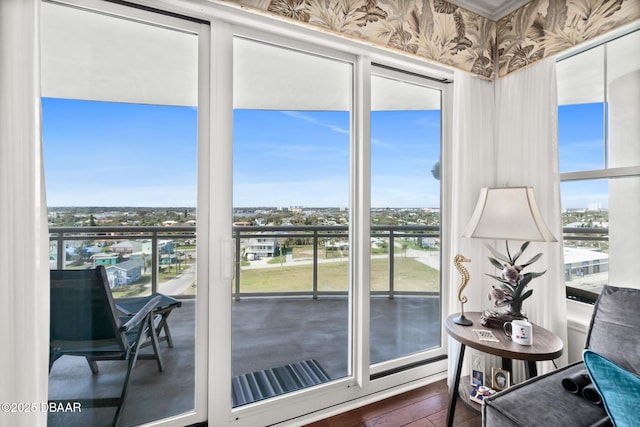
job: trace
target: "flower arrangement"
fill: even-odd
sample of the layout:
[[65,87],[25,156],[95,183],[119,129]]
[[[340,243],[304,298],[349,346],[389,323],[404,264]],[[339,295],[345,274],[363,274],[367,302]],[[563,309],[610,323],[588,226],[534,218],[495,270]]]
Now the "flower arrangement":
[[515,255],[511,256],[507,241],[506,246],[506,256],[498,252],[492,247],[488,245],[487,246],[494,256],[488,258],[493,266],[501,270],[501,276],[486,274],[500,282],[499,288],[493,285],[489,293],[489,299],[493,302],[495,307],[508,307],[507,313],[514,317],[525,317],[522,313],[522,304],[524,300],[532,295],[533,289],[526,290],[527,285],[531,282],[532,279],[543,275],[547,271],[522,273],[525,268],[538,260],[542,256],[542,252],[536,255],[527,262],[522,264],[516,264],[518,260],[531,242],[525,242]]

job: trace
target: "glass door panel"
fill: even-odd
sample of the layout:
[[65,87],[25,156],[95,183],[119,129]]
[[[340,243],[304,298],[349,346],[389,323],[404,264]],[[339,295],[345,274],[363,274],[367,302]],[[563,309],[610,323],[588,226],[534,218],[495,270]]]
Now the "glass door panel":
[[352,64],[243,38],[237,36],[234,40],[233,188],[234,234],[237,263],[233,280],[232,323],[232,398],[234,408],[323,382],[349,375],[349,345],[348,260],[349,156],[351,137]]
[[426,86],[424,81],[390,71],[380,70],[372,76],[371,85],[371,295],[370,321],[371,336],[370,347],[372,364],[377,364],[441,346],[440,227],[440,196],[439,165],[441,141],[441,91]]
[[[195,272],[198,127],[197,93],[199,26],[166,16],[146,14],[144,23],[129,17],[141,16],[142,12],[116,6],[102,13],[42,2],[42,135],[51,245],[51,269],[89,269],[104,265],[110,291],[118,308],[134,300],[128,311],[121,312],[123,324],[140,306],[140,298],[158,292],[174,297],[166,322],[169,328],[161,330],[159,350],[164,365],[162,373],[154,360],[139,359],[132,371],[119,425],[138,425],[192,411],[195,407],[196,323]],[[84,357],[65,356],[55,361],[49,375],[49,399],[87,400],[121,395],[127,361],[98,361],[99,372],[93,375]],[[71,413],[49,413],[48,426],[85,426],[110,421],[116,408],[92,408],[83,404],[82,410]]]

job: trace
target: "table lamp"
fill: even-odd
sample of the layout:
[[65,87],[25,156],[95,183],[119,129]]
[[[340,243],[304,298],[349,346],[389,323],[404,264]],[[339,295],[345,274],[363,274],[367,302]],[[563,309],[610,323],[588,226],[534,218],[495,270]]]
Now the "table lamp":
[[[531,241],[542,242],[553,242],[557,241],[545,223],[537,205],[532,187],[513,187],[482,188],[479,197],[475,210],[462,236],[468,238],[491,239],[498,239],[506,241],[508,257],[501,257],[491,246],[492,253],[501,260],[514,262],[504,264],[514,264],[516,260]],[[542,254],[538,254],[527,263],[522,265],[510,265],[517,278],[510,281],[511,277],[501,277],[490,275],[500,281],[507,293],[516,291],[520,302],[532,294],[531,290],[522,294],[523,289],[531,279],[545,273],[528,273],[524,275],[520,274],[522,268],[536,261]],[[521,241],[525,242],[520,251],[513,258],[509,252],[508,245],[509,240]],[[500,313],[490,312],[490,316],[499,317],[497,323],[512,320],[507,317],[502,319]],[[489,258],[493,265],[498,268],[502,266],[498,260]],[[484,317],[482,323],[486,325]],[[522,289],[517,288],[522,284]]]

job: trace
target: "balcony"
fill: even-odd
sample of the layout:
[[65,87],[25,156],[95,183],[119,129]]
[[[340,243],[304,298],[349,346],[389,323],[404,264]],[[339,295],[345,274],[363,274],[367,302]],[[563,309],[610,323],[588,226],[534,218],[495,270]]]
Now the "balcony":
[[[232,375],[236,376],[307,359],[316,359],[333,380],[348,375],[348,304],[346,288],[327,286],[325,266],[345,263],[346,253],[339,255],[340,245],[329,244],[347,239],[347,227],[234,227],[236,269],[232,287]],[[133,372],[130,393],[123,414],[123,425],[137,424],[189,411],[194,406],[195,320],[197,289],[194,270],[195,257],[176,256],[173,264],[162,264],[162,240],[181,240],[175,252],[188,252],[196,237],[194,227],[75,227],[71,228],[51,228],[51,240],[58,267],[81,268],[91,265],[61,265],[67,242],[136,239],[150,241],[149,280],[139,289],[142,294],[160,291],[183,299],[183,306],[175,310],[169,319],[175,345],[172,349],[160,343],[166,366],[165,372],[159,373],[153,361],[139,361]],[[372,228],[372,239],[386,243],[372,252],[372,260],[387,266],[372,276],[371,325],[371,359],[373,364],[440,345],[440,295],[438,291],[414,285],[404,261],[409,259],[439,270],[439,250],[414,247],[417,238],[427,238],[431,242],[438,237],[438,228],[421,226],[377,226]],[[86,362],[79,358],[64,357],[55,364],[50,376],[50,398],[104,395],[118,388],[124,371],[119,362],[103,362],[98,375],[92,376]],[[305,270],[303,284],[278,283],[272,287],[255,286],[250,274],[257,271],[279,271],[284,264]],[[86,410],[81,414],[49,414],[50,425],[99,425],[102,419],[109,421],[112,408]],[[256,237],[257,232],[264,239],[277,238],[278,254],[270,259],[247,260],[242,241]],[[607,230],[564,229],[567,244],[580,246],[606,244]],[[303,254],[292,254],[292,246],[304,246]],[[125,295],[124,291],[114,288],[116,294]],[[343,277],[341,271],[330,277]]]
[[[234,227],[236,269],[232,287],[232,375],[237,376],[308,359],[316,359],[333,380],[349,375],[348,346],[347,248],[336,243],[347,239],[348,227],[316,227]],[[123,413],[123,424],[136,424],[188,411],[194,405],[195,321],[197,286],[195,279],[195,254],[175,256],[173,264],[162,264],[163,244],[170,240],[178,243],[173,249],[176,254],[191,251],[196,238],[194,227],[72,227],[50,229],[51,248],[56,268],[88,268],[94,264],[89,255],[83,260],[66,260],[67,247],[82,242],[82,246],[98,241],[104,244],[126,240],[143,241],[150,253],[144,260],[150,265],[142,286],[117,286],[112,289],[116,296],[134,296],[122,288],[135,288],[138,296],[160,291],[183,299],[183,307],[174,310],[169,320],[175,347],[169,349],[164,342],[161,347],[166,366],[165,372],[159,373],[153,363],[139,361],[133,373],[129,397]],[[412,283],[414,277],[407,268],[409,259],[434,271],[439,269],[439,251],[433,248],[420,249],[417,239],[426,238],[431,245],[438,236],[438,227],[410,226],[383,226],[372,229],[372,238],[377,243],[371,259],[385,268],[377,270],[371,305],[372,350],[371,359],[375,363],[440,346],[440,306],[439,279],[435,279],[431,291]],[[107,394],[121,383],[122,367],[116,362],[102,363],[98,375],[92,376],[85,361],[79,358],[64,357],[55,364],[50,376],[50,398],[89,397],[96,393]],[[109,420],[112,408],[87,410],[85,414],[50,414],[50,426],[98,424],[97,418]],[[256,286],[255,272],[280,271],[284,264],[302,271],[297,282],[282,281],[273,286]],[[247,260],[245,242],[258,236],[261,240],[276,239],[277,253],[275,257]],[[337,279],[342,283],[332,287],[326,282]],[[124,257],[129,259],[141,256],[132,252]],[[325,269],[329,267],[342,266],[338,271]]]

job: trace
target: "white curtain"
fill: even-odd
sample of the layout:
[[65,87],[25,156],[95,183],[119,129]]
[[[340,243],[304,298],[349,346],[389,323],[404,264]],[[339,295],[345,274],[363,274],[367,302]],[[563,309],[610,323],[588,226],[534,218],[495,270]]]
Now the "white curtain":
[[49,314],[49,279],[47,215],[44,193],[40,122],[39,0],[1,0],[0,5],[0,298],[2,306],[0,313],[1,342],[0,363],[0,403],[35,404],[31,412],[24,412],[24,407],[16,407],[17,413],[7,412],[4,405],[0,418],[0,426],[29,427],[46,425],[46,413],[40,405],[47,402]]
[[[496,83],[497,115],[498,119],[497,136],[497,186],[533,186],[541,213],[558,242],[554,243],[532,243],[523,256],[525,260],[540,252],[544,254],[540,260],[528,267],[526,271],[547,271],[545,275],[534,279],[529,285],[534,295],[525,301],[524,309],[531,321],[553,331],[567,344],[567,323],[561,212],[557,130],[557,93],[555,59],[549,58],[528,68],[499,79]],[[542,372],[552,369],[553,365],[549,362],[542,364]],[[559,366],[567,363],[566,353],[559,361]]]
[[[493,281],[484,274],[494,273],[488,260],[489,252],[484,245],[491,244],[503,253],[505,243],[460,237],[473,211],[481,188],[487,186],[532,186],[545,221],[557,239],[559,243],[531,243],[523,258],[529,258],[541,251],[544,256],[526,271],[548,271],[544,275],[533,280],[529,286],[534,295],[524,303],[524,310],[532,321],[556,333],[566,345],[567,339],[566,299],[564,282],[557,137],[557,103],[554,59],[549,59],[538,64],[500,79],[495,83],[481,80],[460,72],[455,75],[454,98],[452,180],[452,243],[449,261],[459,252],[472,260],[464,266],[470,271],[471,279],[464,292],[469,300],[464,311],[479,311],[492,307],[486,295]],[[454,271],[451,276],[449,313],[460,312],[460,304],[457,299],[457,290],[460,276]],[[449,381],[453,378],[459,345],[449,339]],[[500,359],[485,355],[485,375],[490,374],[491,367],[500,367]],[[514,363],[513,380],[518,381],[524,379],[524,364]],[[540,373],[555,368],[550,362],[538,363]],[[565,355],[555,362],[560,366],[567,363]],[[469,350],[465,358],[467,362],[474,351]],[[466,363],[462,375],[469,373]],[[523,242],[510,242],[515,247]]]
[[[447,254],[450,266],[454,256],[459,253],[472,261],[463,265],[469,272],[471,278],[463,293],[469,299],[464,308],[466,312],[488,309],[487,302],[488,283],[484,275],[490,265],[487,260],[488,252],[482,240],[462,238],[461,236],[473,212],[481,188],[494,185],[496,176],[495,129],[495,115],[496,111],[493,82],[474,77],[462,72],[455,72],[454,81],[453,145],[451,164],[452,199],[451,220],[451,252]],[[451,273],[449,314],[460,312],[460,304],[457,298],[457,291],[461,276],[455,268]],[[452,380],[460,344],[449,338],[449,379]],[[490,361],[485,359],[486,366],[491,366]]]

